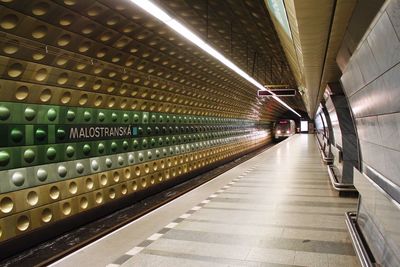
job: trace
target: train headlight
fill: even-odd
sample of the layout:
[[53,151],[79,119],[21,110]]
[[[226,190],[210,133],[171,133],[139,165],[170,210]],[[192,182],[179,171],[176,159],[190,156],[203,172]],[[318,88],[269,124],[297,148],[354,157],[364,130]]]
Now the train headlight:
[[289,134],[290,132],[291,131],[287,130],[286,133]]
[[277,130],[276,132],[277,134],[281,134],[281,130]]

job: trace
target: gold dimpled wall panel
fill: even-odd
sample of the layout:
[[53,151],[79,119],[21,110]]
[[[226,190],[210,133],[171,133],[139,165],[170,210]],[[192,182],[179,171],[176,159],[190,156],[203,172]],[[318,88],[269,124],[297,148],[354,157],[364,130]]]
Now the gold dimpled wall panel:
[[23,236],[74,216],[78,217],[85,212],[139,193],[143,196],[169,182],[190,176],[202,170],[256,149],[271,141],[270,130],[271,123],[284,109],[275,102],[257,99],[254,88],[166,28],[124,1],[92,1],[81,0],[33,1],[9,0],[0,2],[0,143],[0,244]]

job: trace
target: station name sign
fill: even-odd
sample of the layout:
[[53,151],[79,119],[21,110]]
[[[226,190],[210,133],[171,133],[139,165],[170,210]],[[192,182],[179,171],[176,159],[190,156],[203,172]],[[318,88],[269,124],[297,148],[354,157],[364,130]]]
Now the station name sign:
[[127,138],[131,138],[137,135],[137,127],[130,125],[72,125],[67,127],[66,132],[68,141],[79,141],[88,140],[90,141],[95,140],[112,139]]

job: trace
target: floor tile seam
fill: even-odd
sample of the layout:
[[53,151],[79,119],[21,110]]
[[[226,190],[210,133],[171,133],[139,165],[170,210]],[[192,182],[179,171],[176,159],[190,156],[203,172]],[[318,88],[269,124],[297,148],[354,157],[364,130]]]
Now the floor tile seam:
[[[195,260],[206,262],[213,262],[213,263],[217,262],[219,263],[231,265],[231,263],[223,263],[229,261],[230,262],[237,261],[241,263],[241,264],[246,263],[256,264],[261,263],[272,264],[277,267],[281,266],[284,267],[303,267],[299,265],[289,265],[269,262],[263,261],[252,260],[238,259],[227,258],[210,256],[199,255],[195,255],[199,258],[203,258],[204,260],[197,259]],[[153,249],[145,249],[147,250],[143,251],[144,254],[161,256],[168,257],[188,259],[193,259],[194,255],[190,254],[186,253],[179,253],[161,250]],[[234,266],[238,266],[239,265],[233,264]],[[209,259],[204,259],[204,258],[208,258]],[[169,254],[168,256],[165,254]]]
[[[209,257],[230,260],[240,260],[245,261],[269,263],[274,263],[267,261],[260,261],[256,259],[249,259],[248,257],[250,253],[254,250],[274,250],[293,254],[294,257],[301,253],[310,253],[329,256],[336,257],[357,257],[353,254],[334,253],[326,251],[324,252],[321,251],[319,252],[312,249],[308,250],[293,249],[289,248],[277,247],[271,247],[267,246],[263,247],[256,247],[249,245],[236,245],[249,250],[247,254],[244,258],[240,259],[232,259],[220,257],[210,256],[200,254],[178,253],[175,250],[173,251],[167,249],[153,248],[145,248],[142,253],[151,255],[153,251],[157,251],[168,254],[187,254],[191,259],[195,256],[202,257]],[[228,246],[232,246],[231,242],[230,244],[225,244]],[[177,239],[176,241],[184,241],[186,240],[181,240]],[[196,241],[188,241],[191,242],[198,242]],[[351,243],[347,244],[351,246]]]
[[330,185],[329,181],[325,180],[319,180],[316,182],[312,181],[308,181],[302,182],[301,180],[297,180],[296,178],[284,180],[277,180],[275,176],[270,178],[260,178],[259,180],[251,179],[238,183],[238,184],[259,185],[265,185],[282,186],[286,186],[290,183],[294,186],[306,186],[304,185],[311,186],[328,186]]
[[[333,203],[355,205],[358,203],[355,201],[350,201],[340,198],[322,198],[319,200],[315,200],[320,196],[301,196],[286,194],[268,194],[269,198],[270,196],[277,197],[283,197],[292,198],[293,200],[304,201],[308,201],[322,203]],[[258,196],[265,196],[265,194],[256,194],[252,195],[238,194],[240,196],[231,196],[236,194],[236,192],[231,192],[230,190],[228,191],[223,192],[223,198],[232,200],[231,202],[244,202],[254,203],[255,201],[252,200],[258,200],[261,198]],[[267,199],[261,199],[264,200],[269,200]]]
[[265,186],[276,187],[286,187],[289,185],[294,188],[303,188],[312,187],[316,188],[325,187],[330,185],[327,181],[322,181],[325,183],[314,184],[294,183],[290,180],[284,182],[280,181],[276,181],[276,177],[270,180],[265,179],[265,180],[255,182],[253,181],[246,181],[248,180],[238,183],[238,185],[236,186],[245,185],[249,186],[253,185],[262,186],[267,187]]
[[[271,171],[273,170],[257,171],[259,172],[254,171],[253,177],[256,178],[263,175],[276,175],[278,174],[283,176],[288,175],[290,176],[294,174],[298,175],[304,179],[308,179],[307,178],[307,176],[311,175],[315,178],[308,178],[309,179],[322,180],[321,176],[325,177],[329,177],[329,174],[326,173],[326,169],[323,170],[305,171],[293,169],[294,170],[280,171]],[[280,167],[278,166],[277,166],[275,167]]]
[[[299,197],[321,198],[322,198],[334,200],[340,200],[337,195],[330,196],[322,195],[310,195],[290,194],[282,194],[271,192],[269,192],[270,195],[274,195],[278,197],[280,196]],[[245,195],[259,196],[265,195],[265,192],[260,193],[254,192],[247,192],[233,191],[231,190],[235,188],[233,185],[230,190],[224,193],[226,194],[230,194]],[[357,204],[358,200],[357,198],[354,198],[354,200],[350,202],[340,202],[343,203],[350,203],[355,202],[353,203]]]
[[[289,214],[302,214],[313,215],[324,216],[343,217],[344,219],[344,212],[342,213],[330,213],[314,212],[310,212],[284,211],[280,211],[280,213]],[[205,209],[214,210],[225,210],[240,211],[259,212],[263,213],[272,211],[274,210],[268,210],[254,209],[250,209],[230,208],[210,207],[205,207]]]
[[[183,253],[177,253],[173,251],[164,250],[148,248],[142,251],[143,254],[152,255],[157,255],[159,256],[170,257],[188,259],[193,259],[194,257],[201,258],[212,258],[212,262],[214,263],[219,260],[219,262],[224,261],[238,261],[252,263],[259,263],[272,264],[275,266],[296,267],[300,267],[305,265],[300,265],[288,264],[280,263],[269,261],[258,259],[249,259],[249,254],[253,251],[250,247],[248,254],[243,258],[234,258],[218,257],[206,255],[193,254]],[[302,251],[296,250],[287,250],[288,252],[293,254],[294,259],[297,257],[299,253],[312,253],[316,254],[325,255],[328,259],[330,255],[336,257],[339,256],[351,257],[355,258],[356,257],[351,255],[333,254],[329,253],[309,252]],[[278,250],[284,250],[283,248]],[[168,256],[165,254],[169,254]],[[184,257],[181,256],[184,255]]]
[[[287,229],[283,227],[281,230],[277,229],[274,233],[273,228],[268,229],[264,232],[261,230],[256,230],[252,233],[244,230],[236,232],[236,236],[246,237],[249,240],[257,239],[257,242],[268,242],[273,239],[280,240],[283,242],[294,241],[298,242],[302,242],[306,240],[306,242],[315,242],[327,244],[334,244],[337,246],[346,246],[351,247],[352,245],[351,240],[347,239],[347,232],[336,232],[343,235],[341,238],[335,239],[330,238],[332,233],[327,231],[324,232],[325,238],[321,237],[321,230],[298,230],[301,232],[290,233],[286,233]],[[211,231],[207,229],[197,229],[179,228],[179,232],[200,232],[206,235],[229,235],[228,231],[223,232],[219,230]],[[172,237],[166,235],[162,239],[172,240],[192,242],[199,242],[207,244],[212,243],[223,245],[232,245],[232,243],[217,242],[213,242],[180,238]],[[257,244],[253,244],[252,247],[267,248],[278,248],[274,246],[266,246]],[[311,252],[314,250],[305,250],[301,252]],[[278,249],[286,249],[288,248],[281,247]],[[260,239],[260,235],[264,236]],[[309,236],[314,235],[313,238]],[[248,241],[250,243],[254,241]],[[341,255],[347,255],[346,253]]]
[[[242,199],[237,199],[231,200],[232,198],[221,197],[220,201],[215,201],[215,205],[230,205],[238,207],[239,211],[241,206],[246,208],[250,206],[249,210],[253,210],[252,205],[258,206],[257,210],[261,210],[264,209],[269,210],[270,207],[280,207],[278,208],[287,207],[291,207],[295,208],[302,207],[327,207],[328,209],[341,208],[348,209],[346,208],[354,209],[357,205],[357,203],[348,203],[324,202],[314,201],[316,202],[311,204],[303,203],[298,204],[289,202],[281,201],[270,199],[259,199],[261,200],[247,201],[249,200],[244,198]],[[299,201],[305,201],[307,200],[290,200],[294,202]]]
[[[286,186],[283,188],[294,189],[298,189],[315,190],[325,190],[331,192],[331,191],[332,190],[327,187],[321,188],[303,187],[290,187]],[[278,189],[278,187],[268,186],[262,186],[264,185],[259,186],[241,185],[237,185],[236,188],[244,187],[245,188],[265,188]]]
[[[242,246],[251,248],[270,249],[288,250],[292,251],[307,252],[312,252],[336,255],[347,255],[351,256],[355,255],[353,254],[347,254],[346,249],[347,248],[339,249],[338,248],[345,246],[352,248],[352,244],[351,240],[341,240],[339,241],[311,239],[299,238],[290,238],[274,236],[264,238],[264,239],[257,238],[257,235],[241,234],[235,234],[212,232],[208,232],[196,230],[183,230],[181,229],[176,231],[183,233],[187,232],[199,234],[208,234],[213,236],[218,235],[228,237],[231,239],[235,239],[236,236],[245,237],[249,240],[249,243],[255,243],[250,245],[234,244],[219,238],[217,242],[210,242],[207,240],[198,239],[194,240],[189,239],[185,239],[174,236],[170,236],[162,237],[165,239],[177,241],[190,242],[205,244],[214,244],[226,246]],[[340,250],[341,251],[336,253],[334,252],[330,251],[321,252],[315,251],[316,249],[327,250],[326,247],[329,246],[336,246],[336,250]],[[304,250],[301,250],[299,247],[295,249],[290,248],[293,244],[302,245]],[[292,244],[288,246],[282,245],[286,243],[284,242]],[[276,247],[277,243],[281,245],[281,247]],[[276,244],[270,244],[270,242],[276,242]],[[351,250],[352,253],[355,251]],[[339,253],[344,252],[346,253]]]
[[[300,185],[304,184],[313,185],[329,185],[329,181],[324,181],[320,180],[316,181],[303,181],[293,178],[294,179],[280,180],[271,180],[267,182],[271,184],[282,185],[286,185],[288,181],[294,185]],[[248,183],[251,184],[251,183],[258,184],[266,183],[266,180],[264,179],[257,180],[253,178],[250,178],[244,182]]]
[[254,179],[254,177],[252,177],[247,180],[240,183],[239,184],[245,183],[248,184],[261,184],[266,183],[276,185],[286,185],[290,183],[291,183],[295,186],[304,185],[314,185],[318,186],[325,185],[330,185],[330,183],[327,179],[330,177],[326,177],[320,180],[320,179],[316,180],[316,182],[308,180],[301,180],[300,178],[295,177],[288,179],[283,180],[283,179],[279,180],[278,181],[276,177],[266,178]]
[[[273,203],[274,205],[279,206],[288,206],[313,207],[340,208],[344,208],[353,209],[356,207],[357,203],[344,203],[324,202],[303,201],[297,200],[299,201],[292,201]],[[225,201],[223,200],[218,202],[223,203],[249,203],[247,204],[253,203],[257,203],[259,202],[249,201]],[[295,202],[297,203],[292,203]]]
[[[286,225],[266,224],[252,224],[254,223],[249,224],[232,222],[229,222],[229,225],[233,224],[234,225],[249,225],[253,226],[253,225],[262,227],[281,228],[285,228],[302,230],[321,231],[338,232],[347,233],[347,229],[345,228],[330,228],[316,227],[296,226]],[[202,222],[216,224],[227,224],[226,222],[220,221],[215,221],[200,219],[196,219],[190,218],[186,220],[188,221],[197,222]]]
[[[120,266],[127,261],[133,257],[138,254],[144,249],[160,238],[166,233],[170,230],[176,227],[179,223],[188,218],[194,213],[199,210],[205,205],[210,202],[220,194],[231,187],[233,185],[228,183],[212,194],[207,198],[199,203],[177,218],[146,239],[136,246],[126,252],[111,263],[106,266],[109,267],[115,267]],[[230,183],[235,183],[239,180],[243,178],[249,173],[254,170],[254,167],[250,167],[235,178],[230,181]],[[167,226],[171,226],[171,223],[174,223],[172,228],[168,228]]]

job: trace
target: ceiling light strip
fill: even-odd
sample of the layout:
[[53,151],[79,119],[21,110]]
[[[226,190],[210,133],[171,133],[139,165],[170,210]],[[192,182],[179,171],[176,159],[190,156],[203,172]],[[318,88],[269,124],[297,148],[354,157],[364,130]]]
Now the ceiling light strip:
[[156,4],[149,0],[129,0],[133,3],[151,15],[164,23],[183,37],[209,54],[226,66],[248,81],[261,90],[267,90],[272,94],[272,98],[291,111],[300,117],[302,116],[272,92],[266,88],[245,72],[215,49],[208,44],[201,38],[194,33],[180,22],[173,18]]

